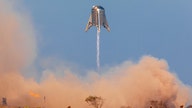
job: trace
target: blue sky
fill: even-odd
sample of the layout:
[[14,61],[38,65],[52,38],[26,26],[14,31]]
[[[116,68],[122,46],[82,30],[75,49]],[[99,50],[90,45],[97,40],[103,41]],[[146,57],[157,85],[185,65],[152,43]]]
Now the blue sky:
[[92,5],[102,5],[105,9],[108,22],[112,32],[107,32],[103,27],[101,30],[101,47],[100,51],[101,57],[101,66],[111,66],[123,63],[125,61],[129,60],[137,62],[143,55],[150,55],[155,57],[164,59],[168,62],[170,70],[176,73],[181,80],[186,84],[192,85],[192,13],[192,0],[118,0],[110,0],[112,1],[102,0],[61,0],[54,1],[48,0],[27,0],[23,1],[25,6],[31,15],[38,35],[38,54],[39,58],[55,57],[63,61],[72,63],[86,69],[96,69],[96,28],[92,27],[88,32],[84,32],[90,13]]

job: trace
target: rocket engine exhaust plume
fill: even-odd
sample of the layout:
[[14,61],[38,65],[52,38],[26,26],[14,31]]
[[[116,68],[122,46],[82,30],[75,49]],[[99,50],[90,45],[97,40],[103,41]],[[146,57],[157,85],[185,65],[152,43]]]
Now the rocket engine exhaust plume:
[[96,57],[97,69],[99,73],[100,69],[100,30],[97,30],[97,40],[96,45],[97,43],[96,47],[97,46],[96,50],[97,49],[96,53],[97,51]]

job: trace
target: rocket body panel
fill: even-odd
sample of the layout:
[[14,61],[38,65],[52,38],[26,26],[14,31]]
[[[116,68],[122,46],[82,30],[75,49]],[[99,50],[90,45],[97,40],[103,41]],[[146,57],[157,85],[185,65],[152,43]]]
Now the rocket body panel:
[[87,25],[85,31],[89,31],[87,30],[89,29],[93,26],[96,26],[99,31],[102,25],[103,26],[109,31],[110,31],[110,29],[105,15],[105,11],[103,7],[99,6],[93,6],[92,11],[91,9],[91,14]]

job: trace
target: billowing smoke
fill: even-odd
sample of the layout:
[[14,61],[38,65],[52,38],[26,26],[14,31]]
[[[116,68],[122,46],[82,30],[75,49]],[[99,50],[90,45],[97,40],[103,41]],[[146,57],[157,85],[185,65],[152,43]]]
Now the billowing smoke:
[[[15,72],[19,70],[25,66],[29,65],[34,59],[36,55],[36,47],[34,31],[31,23],[29,17],[19,5],[18,3],[17,5],[15,0],[0,0],[0,73],[4,72]],[[18,12],[19,10],[24,12]],[[19,2],[19,0],[16,1]]]
[[[36,45],[34,31],[28,16],[24,11],[20,11],[15,4],[14,1],[6,0],[1,0],[0,3],[0,70],[0,97],[6,97],[8,102],[7,104],[11,106],[44,106],[48,108],[54,108],[70,106],[76,108],[86,108],[91,107],[84,100],[89,96],[101,96],[104,100],[103,108],[119,108],[123,106],[131,106],[134,108],[147,108],[151,101],[156,101],[161,102],[170,108],[177,108],[181,105],[192,104],[192,100],[191,87],[185,85],[179,80],[175,74],[170,72],[166,61],[149,56],[143,56],[137,64],[130,61],[125,62],[118,66],[101,71],[105,74],[100,75],[92,71],[88,71],[86,76],[82,77],[75,74],[69,69],[64,66],[58,67],[51,69],[48,67],[42,72],[43,74],[41,82],[36,82],[33,78],[29,79],[25,78],[21,73],[21,70],[32,63],[36,55]],[[53,74],[59,72],[65,74],[59,77]]]
[[24,78],[20,75],[21,71],[22,70],[32,64],[36,56],[36,49],[35,32],[33,29],[32,22],[31,24],[30,18],[24,10],[26,10],[20,5],[19,4],[20,0],[14,1],[16,0],[0,0],[0,86],[1,84],[0,91],[0,97],[10,97],[10,99],[17,99],[21,97],[21,95],[25,94],[26,88],[27,90],[27,85],[31,83],[29,82],[31,81],[25,82]]

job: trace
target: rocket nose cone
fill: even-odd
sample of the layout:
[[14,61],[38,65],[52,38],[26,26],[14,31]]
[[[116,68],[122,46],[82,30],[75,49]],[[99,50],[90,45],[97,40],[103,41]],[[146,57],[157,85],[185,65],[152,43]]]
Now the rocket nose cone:
[[103,7],[98,5],[95,5],[91,8],[94,9],[99,9],[104,10],[104,8]]

